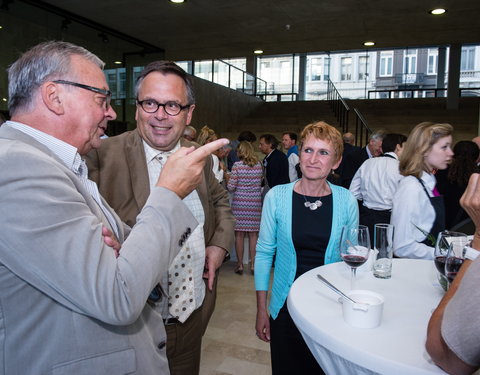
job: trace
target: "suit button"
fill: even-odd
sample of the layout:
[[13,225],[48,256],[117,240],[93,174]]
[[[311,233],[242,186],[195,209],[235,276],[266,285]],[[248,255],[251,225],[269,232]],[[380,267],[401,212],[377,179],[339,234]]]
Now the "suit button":
[[187,227],[186,231],[187,235],[190,235],[191,233],[191,228],[189,227]]
[[182,247],[185,241],[182,239],[180,239],[178,243],[179,246]]
[[163,349],[164,349],[166,345],[166,341],[164,341],[158,344],[158,349],[162,350]]

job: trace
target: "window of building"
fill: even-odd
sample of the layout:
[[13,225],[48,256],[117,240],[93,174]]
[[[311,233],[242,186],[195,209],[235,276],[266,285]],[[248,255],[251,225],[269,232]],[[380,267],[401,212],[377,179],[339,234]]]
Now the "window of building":
[[307,76],[307,80],[312,81],[318,81],[322,80],[323,72],[323,57],[314,57],[316,58],[311,58],[307,63],[307,67],[308,71]]
[[327,82],[329,78],[329,69],[330,57],[326,54],[307,54],[306,59],[305,91],[305,100],[321,100],[326,98],[326,92]]
[[180,67],[186,72],[190,74],[191,74],[190,69],[191,63],[190,65],[189,61],[176,61],[175,63]]
[[[267,82],[267,91],[270,93],[288,93],[297,92],[298,88],[299,72],[299,57],[294,55],[282,55],[278,56],[264,56],[257,58],[257,76]],[[282,96],[282,100],[287,99],[287,96]]]
[[469,46],[467,47],[462,47],[461,56],[461,71],[471,71],[475,70],[475,46]]
[[404,73],[409,74],[415,74],[417,71],[417,51],[416,49],[414,50],[407,50],[405,51],[404,60]]
[[368,70],[367,72],[368,66],[368,56],[359,56],[358,63],[358,80],[363,80],[367,79],[368,75]]
[[379,76],[392,76],[393,70],[393,51],[381,51],[380,54],[380,63]]
[[212,60],[204,60],[202,61],[195,61],[194,64],[194,75],[197,77],[207,80],[212,80],[212,71],[214,68],[212,62]]
[[246,58],[225,58],[221,60],[244,71],[246,71]]
[[283,84],[288,84],[290,83],[292,79],[291,74],[291,61],[287,60],[289,61],[281,61],[280,64],[280,73],[281,71],[280,79],[280,83]]
[[348,80],[352,80],[352,61],[353,61],[352,57],[344,57],[342,58],[341,59],[341,80],[343,81]]
[[112,93],[112,99],[122,99],[126,98],[126,68],[118,68],[116,69],[108,69],[104,71],[109,88]]
[[428,74],[437,74],[438,60],[438,49],[436,48],[429,48],[428,51],[427,73]]

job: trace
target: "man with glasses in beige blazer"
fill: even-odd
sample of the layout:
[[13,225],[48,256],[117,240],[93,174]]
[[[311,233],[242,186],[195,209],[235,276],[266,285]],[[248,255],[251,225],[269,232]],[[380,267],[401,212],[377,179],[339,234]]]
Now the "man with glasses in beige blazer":
[[[137,215],[143,207],[154,182],[163,171],[163,165],[173,151],[182,146],[193,145],[183,138],[185,127],[190,123],[195,106],[192,80],[178,65],[168,61],[156,61],[147,65],[140,74],[135,88],[137,100],[136,113],[137,129],[105,140],[101,147],[91,152],[88,158],[90,177],[97,182],[103,196],[125,222],[131,225],[139,222]],[[171,373],[175,375],[196,375],[199,371],[202,336],[215,305],[217,272],[233,243],[234,233],[234,219],[226,192],[217,181],[212,170],[212,163],[209,157],[205,165],[202,182],[184,200],[198,221],[199,226],[185,243],[168,274],[160,283],[161,289],[152,294],[151,303],[163,314],[167,335],[167,355]]]
[[142,224],[130,230],[101,197],[95,183],[87,178],[87,169],[82,156],[100,145],[108,120],[115,120],[116,114],[109,104],[111,95],[102,70],[103,62],[83,48],[64,42],[46,42],[35,47],[20,57],[9,69],[9,108],[12,119],[0,127],[0,204],[2,208],[0,225],[0,374],[73,374],[77,375],[106,374],[169,374],[165,351],[165,333],[161,316],[145,302],[152,289],[162,278],[183,242],[198,225],[182,199],[200,182],[205,156],[228,142],[224,139],[195,151],[185,148],[171,156],[138,218]]

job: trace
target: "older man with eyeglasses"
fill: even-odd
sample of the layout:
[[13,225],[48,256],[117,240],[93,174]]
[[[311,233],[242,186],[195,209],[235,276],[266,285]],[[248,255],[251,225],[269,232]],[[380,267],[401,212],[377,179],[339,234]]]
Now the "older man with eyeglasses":
[[149,294],[167,273],[169,265],[198,224],[183,200],[202,179],[204,160],[212,151],[226,144],[227,139],[196,150],[184,148],[170,157],[138,217],[139,225],[132,229],[125,225],[100,195],[96,184],[88,178],[84,155],[101,144],[108,120],[115,119],[101,59],[83,48],[66,42],[47,42],[35,46],[20,57],[9,69],[9,108],[12,119],[0,127],[0,197],[2,210],[0,225],[0,374],[36,375],[41,374],[129,374],[156,375],[169,373],[165,345],[166,338],[162,316],[145,303]]
[[[136,84],[136,111],[137,129],[105,140],[101,147],[89,154],[89,168],[91,178],[96,181],[102,194],[125,222],[131,225],[141,225],[137,217],[143,206],[153,183],[163,171],[165,161],[180,147],[193,145],[183,138],[184,129],[191,122],[195,101],[191,79],[182,69],[172,62],[156,61],[147,65],[141,73]],[[234,219],[230,207],[227,193],[218,183],[212,171],[212,161],[208,160],[204,169],[203,181],[184,201],[200,224],[191,234],[189,239],[183,242],[181,251],[170,267],[168,275],[152,293],[149,303],[163,314],[167,337],[167,356],[172,374],[190,375],[199,374],[201,339],[214,308],[216,292],[217,271],[226,257],[233,241]]]

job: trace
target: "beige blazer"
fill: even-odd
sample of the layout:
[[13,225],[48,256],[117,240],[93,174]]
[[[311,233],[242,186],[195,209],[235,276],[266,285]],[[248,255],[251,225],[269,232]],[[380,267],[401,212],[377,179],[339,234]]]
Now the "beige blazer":
[[47,148],[28,135],[4,125],[0,129],[0,291],[0,374],[70,374],[169,374],[165,350],[165,332],[161,316],[145,303],[149,293],[167,271],[168,265],[180,249],[179,243],[197,224],[187,207],[175,194],[166,189],[156,188],[149,198],[145,197],[147,208],[138,214],[144,225],[133,228],[126,240],[125,235],[129,229],[123,225],[117,215],[111,211],[120,230],[119,240],[123,243],[120,257],[116,258],[112,249],[103,243],[102,228],[108,224],[99,206],[85,189],[79,178]]
[[[119,216],[130,226],[134,226],[138,214],[146,202],[150,189],[146,159],[142,140],[136,129],[114,137],[104,139],[100,148],[91,151],[87,157],[90,179],[96,182],[102,195],[116,211]],[[233,233],[235,220],[231,210],[226,190],[221,186],[215,178],[212,169],[212,159],[208,158],[204,171],[204,177],[197,189],[205,214],[205,222],[204,229],[206,246],[213,245],[220,246],[228,251],[233,244]],[[182,138],[181,145],[186,146],[197,145]]]
[[[131,226],[135,225],[138,214],[144,205],[149,193],[149,180],[145,154],[142,139],[135,129],[117,136],[104,139],[100,148],[92,151],[87,158],[90,178],[97,182],[101,193],[124,221]],[[196,188],[203,207],[205,215],[204,233],[206,246],[215,245],[228,251],[233,245],[235,220],[231,210],[227,192],[217,181],[212,170],[212,159],[208,157],[204,170],[204,174],[201,184]],[[202,325],[204,332],[215,307],[216,299],[216,277],[213,291],[206,290],[205,298],[202,307]],[[165,312],[167,300],[163,299],[155,306],[160,311]],[[167,275],[161,281],[162,288],[167,291]],[[199,145],[187,141],[182,138],[181,146]]]

